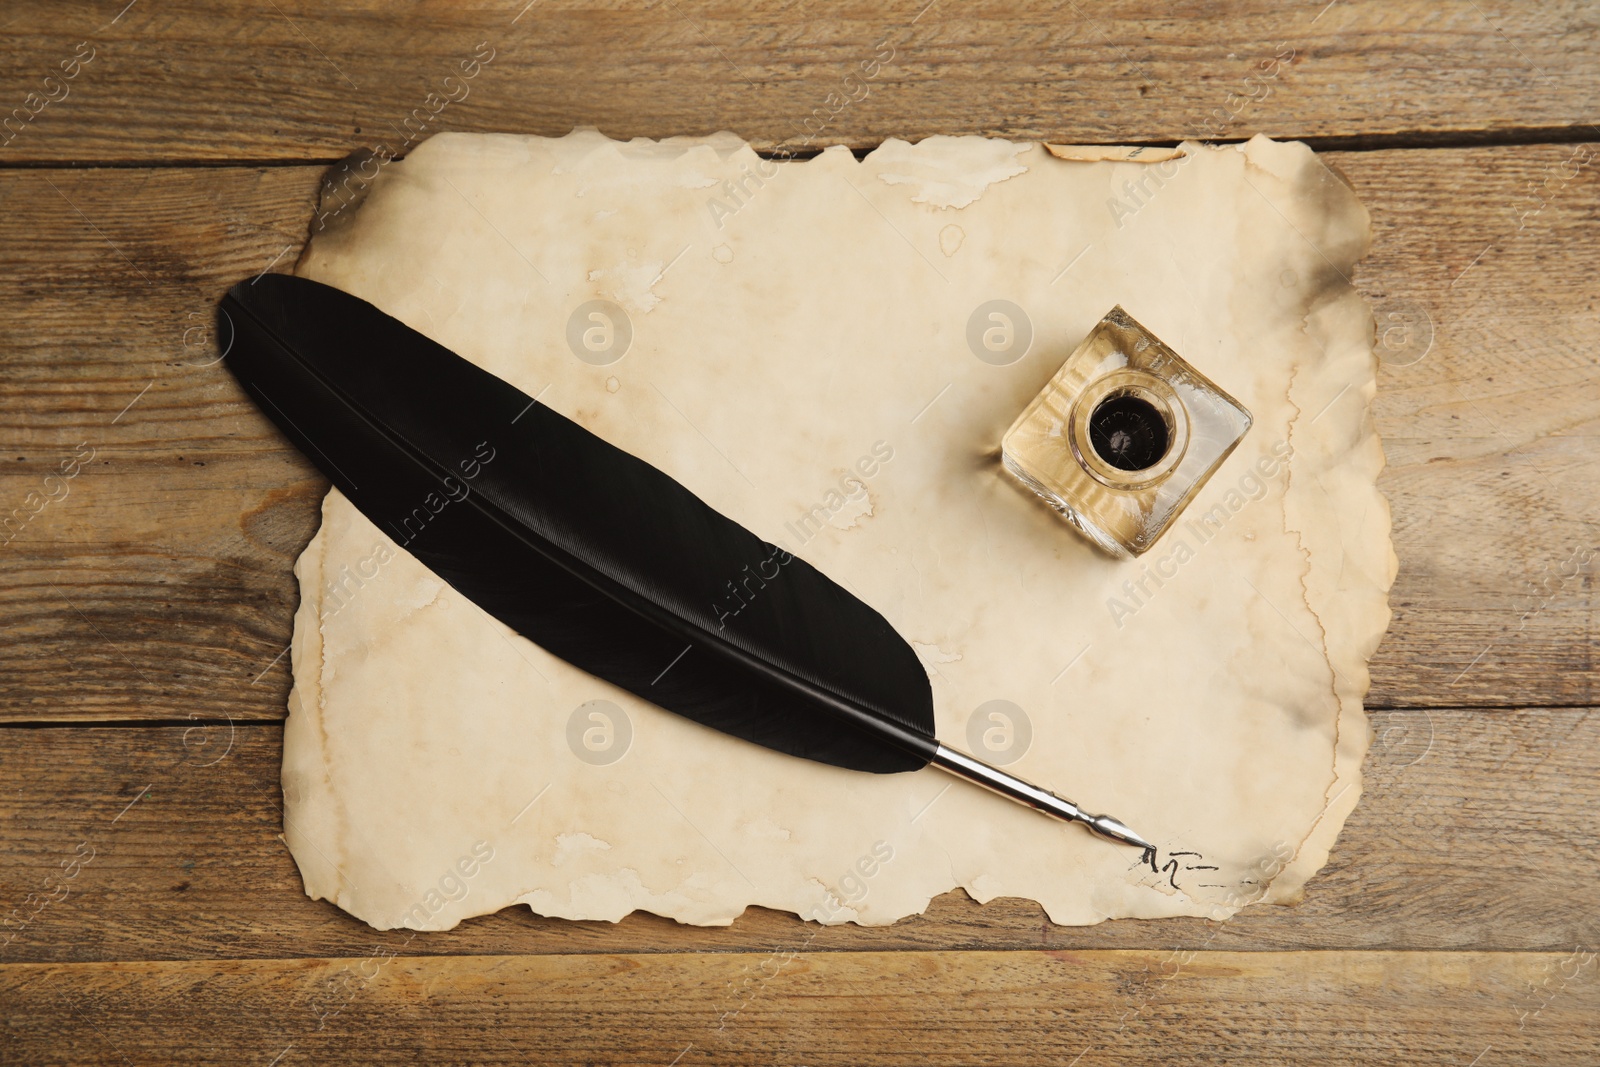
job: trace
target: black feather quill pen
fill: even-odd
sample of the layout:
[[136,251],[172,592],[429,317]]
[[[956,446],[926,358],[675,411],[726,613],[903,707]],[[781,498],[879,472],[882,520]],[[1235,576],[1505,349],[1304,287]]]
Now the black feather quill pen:
[[[219,336],[229,337],[226,364],[260,407],[363,513],[445,581],[501,621],[560,658],[671,712],[781,752],[851,769],[883,773],[916,770],[932,764],[1064,820],[1082,822],[1103,835],[1148,849],[1149,844],[1113,818],[1082,813],[1074,804],[941,745],[935,738],[931,687],[916,654],[880,614],[811,567],[715,511],[668,475],[605,441],[362,300],[326,285],[286,275],[268,275],[234,287],[219,305]],[[747,593],[736,614],[717,607],[737,588]]]

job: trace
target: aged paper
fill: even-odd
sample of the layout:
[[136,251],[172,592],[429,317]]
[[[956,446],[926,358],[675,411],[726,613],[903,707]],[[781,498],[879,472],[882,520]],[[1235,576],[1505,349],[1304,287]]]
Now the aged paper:
[[[891,923],[950,890],[1034,899],[1060,924],[1127,916],[1228,915],[1247,903],[1295,901],[1356,802],[1368,734],[1361,706],[1395,568],[1369,405],[1375,391],[1371,316],[1347,280],[1368,242],[1368,216],[1348,187],[1299,143],[1118,153],[969,138],[890,141],[860,161],[840,147],[798,163],[764,161],[735,136],[620,143],[583,130],[561,139],[441,134],[381,172],[367,201],[314,239],[298,271],[361,296],[678,479],[720,511],[803,557],[878,609],[916,648],[932,677],[940,738],[1129,824],[1161,845],[1153,861],[933,772],[858,775],[772,753],[665,713],[544,653],[447,588],[334,492],[324,501],[324,525],[302,557],[283,774],[287,838],[310,893],[377,926],[440,929],[520,901],[542,915],[614,920],[640,909],[695,924],[728,924],[752,903],[830,922]],[[1118,303],[1252,411],[1255,426],[1170,532],[1138,561],[1104,557],[1001,470],[1000,435],[1102,315]]]

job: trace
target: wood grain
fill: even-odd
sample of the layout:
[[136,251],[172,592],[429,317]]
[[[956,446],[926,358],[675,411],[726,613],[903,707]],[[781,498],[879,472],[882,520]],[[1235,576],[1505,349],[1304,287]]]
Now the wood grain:
[[[927,914],[885,928],[825,927],[755,908],[729,928],[693,928],[641,914],[617,924],[540,919],[519,906],[442,933],[376,932],[324,902],[309,902],[284,844],[277,776],[282,738],[278,726],[0,729],[0,774],[16,786],[0,795],[0,924],[0,962],[359,956],[378,948],[413,955],[697,951],[1013,949],[1214,949],[1553,950],[1600,943],[1600,830],[1600,716],[1585,708],[1498,713],[1423,709],[1375,716],[1376,745],[1366,767],[1366,791],[1325,868],[1298,907],[1254,907],[1224,925],[1198,920],[1115,922],[1089,928],[1054,927],[1033,902],[1005,898],[980,907],[959,891],[938,899]],[[70,878],[71,859],[87,857]]]
[[[1537,4],[1363,0],[1210,4],[1057,2],[865,4],[675,0],[649,4],[509,0],[468,10],[452,4],[307,3],[301,0],[245,7],[213,0],[161,5],[109,3],[12,0],[0,29],[0,102],[23,110],[0,140],[0,162],[332,160],[363,144],[399,147],[422,131],[463,130],[562,134],[583,123],[620,138],[735,131],[767,147],[833,143],[870,147],[888,131],[907,138],[966,133],[1069,143],[1235,137],[1257,130],[1338,142],[1388,136],[1417,141],[1531,133],[1556,140],[1600,119],[1600,67],[1590,61],[1600,40],[1591,5],[1575,0]],[[82,41],[94,51],[72,79],[58,80]],[[458,80],[475,53],[493,56],[468,82]],[[1289,56],[1285,70],[1263,78],[1262,63]],[[890,57],[865,78],[861,64]]]
[[19,965],[0,970],[6,1044],[22,1061],[39,1065],[87,1061],[286,1064],[315,1061],[628,1064],[991,1065],[1236,1064],[1574,1064],[1600,1057],[1600,984],[1592,951],[1556,953],[1234,952],[1090,952],[768,953],[411,958],[382,952],[355,960],[229,961],[87,965]]
[[[854,3],[514,0],[492,6],[270,3],[11,0],[0,17],[0,726],[0,1062],[307,1062],[950,1064],[1559,1064],[1599,1062],[1600,680],[1594,658],[1599,312],[1592,282],[1600,211],[1593,143],[1600,138],[1600,23],[1583,0],[1293,3]],[[924,915],[885,928],[821,927],[757,908],[720,930],[635,915],[617,924],[546,921],[515,907],[439,934],[379,933],[304,893],[281,834],[279,770],[295,558],[313,531],[324,484],[211,361],[214,302],[234,280],[291,265],[304,242],[322,166],[363,145],[395,148],[444,129],[560,134],[581,123],[622,138],[733,130],[772,150],[964,132],[1067,143],[1239,139],[1257,130],[1361,150],[1329,154],[1373,211],[1376,243],[1354,281],[1375,304],[1384,359],[1376,408],[1401,564],[1391,629],[1373,664],[1375,739],[1362,802],[1297,908],[1252,908],[1225,925],[1187,919],[1055,928],[1030,901],[945,895]],[[58,471],[85,448],[94,454],[65,482]],[[480,41],[494,56],[460,79]],[[82,41],[94,57],[61,79]]]
[[[0,719],[28,721],[282,717],[288,682],[285,649],[297,593],[289,567],[314,530],[323,481],[250,405],[215,358],[208,331],[213,302],[232,281],[294,262],[312,211],[321,168],[170,168],[137,171],[0,171],[0,296],[12,311],[0,325],[0,522],[13,518],[0,590],[8,641],[0,643],[0,675],[7,681]],[[1593,461],[1600,397],[1592,268],[1600,233],[1595,164],[1571,161],[1594,146],[1547,146],[1330,154],[1373,211],[1376,247],[1355,278],[1385,324],[1385,364],[1375,411],[1391,465],[1379,483],[1392,502],[1401,570],[1392,598],[1396,618],[1373,664],[1373,706],[1568,705],[1600,701],[1592,580],[1600,470]],[[95,457],[58,500],[33,513],[48,477],[83,444]],[[1409,335],[1394,330],[1397,315],[1432,324]]]
[[[1395,619],[1372,665],[1374,706],[1577,704],[1595,700],[1593,558],[1600,553],[1600,479],[1596,479],[1596,434],[1600,432],[1600,355],[1593,343],[1600,307],[1582,264],[1600,255],[1600,152],[1592,145],[1335,155],[1330,160],[1350,177],[1373,216],[1375,245],[1356,276],[1385,332],[1375,414],[1389,464],[1378,484],[1391,501],[1400,574],[1390,597]],[[1407,334],[1407,321],[1426,325]]]
[[[315,529],[316,506],[327,484],[255,411],[220,364],[212,335],[216,301],[232,282],[293,263],[305,238],[317,191],[318,169],[226,169],[9,173],[0,178],[0,297],[12,312],[0,320],[0,458],[0,552],[7,557],[0,588],[7,637],[0,659],[7,718],[281,717],[287,688],[287,663],[273,661],[286,646],[296,595],[291,564]],[[46,482],[83,446],[94,454],[76,478]]]

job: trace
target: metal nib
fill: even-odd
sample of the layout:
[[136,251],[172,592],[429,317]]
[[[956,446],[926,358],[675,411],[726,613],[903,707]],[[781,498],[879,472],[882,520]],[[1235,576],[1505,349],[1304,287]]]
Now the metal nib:
[[1023,805],[1065,822],[1079,822],[1095,833],[1110,840],[1138,847],[1152,853],[1155,847],[1120,821],[1107,815],[1093,815],[1082,811],[1073,802],[939,743],[930,764],[945,772],[973,783]]
[[1084,813],[1081,818],[1092,831],[1104,837],[1141,848],[1146,851],[1153,851],[1155,847],[1118,820],[1107,815],[1091,815]]

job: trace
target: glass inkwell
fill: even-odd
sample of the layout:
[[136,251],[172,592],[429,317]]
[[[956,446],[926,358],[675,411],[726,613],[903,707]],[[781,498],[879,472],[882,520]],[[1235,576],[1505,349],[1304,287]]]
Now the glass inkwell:
[[1251,425],[1251,414],[1117,305],[1094,328],[1001,439],[1004,466],[1099,547],[1119,557],[1137,556],[1152,546],[1236,446]]

